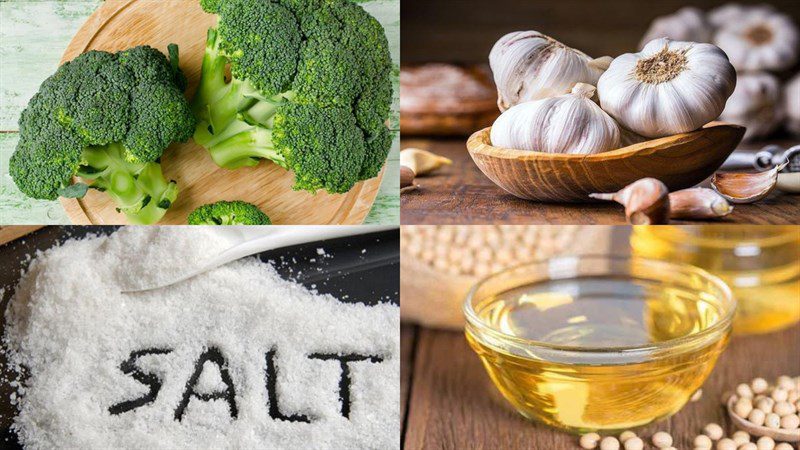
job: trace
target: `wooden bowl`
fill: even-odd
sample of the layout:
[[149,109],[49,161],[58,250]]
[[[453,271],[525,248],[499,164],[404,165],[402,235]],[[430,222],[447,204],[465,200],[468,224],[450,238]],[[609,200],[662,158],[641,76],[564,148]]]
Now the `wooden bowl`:
[[794,429],[790,430],[784,429],[774,429],[764,426],[760,426],[753,423],[746,419],[739,416],[734,413],[735,404],[738,399],[738,396],[731,396],[727,403],[727,409],[730,419],[738,429],[748,432],[751,436],[758,437],[767,436],[778,442],[800,442],[800,429]]
[[556,154],[495,147],[491,145],[490,136],[491,127],[476,132],[467,140],[467,147],[472,158],[482,172],[496,184],[511,194],[524,199],[548,202],[582,202],[593,201],[587,196],[591,193],[614,192],[641,178],[652,177],[661,180],[672,191],[691,187],[701,182],[714,173],[734,150],[744,135],[745,127],[718,122],[712,122],[699,130],[643,142],[600,154],[587,155]]

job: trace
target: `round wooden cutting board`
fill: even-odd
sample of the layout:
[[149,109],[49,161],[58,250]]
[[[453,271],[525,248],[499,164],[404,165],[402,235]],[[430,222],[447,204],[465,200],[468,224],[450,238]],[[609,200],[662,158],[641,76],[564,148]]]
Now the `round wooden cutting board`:
[[[361,224],[368,213],[377,195],[384,170],[375,178],[359,183],[347,193],[331,195],[323,191],[313,194],[303,191],[293,191],[294,175],[272,163],[264,162],[255,167],[229,170],[218,167],[211,159],[206,150],[190,140],[186,143],[176,143],[165,151],[162,163],[165,178],[177,180],[179,191],[177,199],[159,224],[185,224],[188,214],[198,206],[220,200],[243,200],[257,205],[268,214],[275,224]],[[166,53],[168,44],[175,43],[180,47],[180,65],[189,82],[187,97],[191,99],[199,81],[207,29],[215,24],[216,18],[202,10],[197,0],[107,0],[86,22],[71,41],[62,58],[61,64],[89,50],[102,50],[114,52],[139,45],[149,45]],[[60,199],[73,224],[126,224],[125,216],[115,210],[115,204],[104,194],[91,189],[83,199]]]

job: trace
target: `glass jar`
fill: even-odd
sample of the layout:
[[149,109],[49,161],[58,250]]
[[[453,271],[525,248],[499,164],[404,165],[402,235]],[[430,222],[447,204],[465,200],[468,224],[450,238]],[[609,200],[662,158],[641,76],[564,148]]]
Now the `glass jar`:
[[781,329],[800,321],[800,226],[697,225],[693,226],[635,226],[631,240],[634,254],[644,257],[691,264],[702,268],[719,277],[729,285],[738,301],[738,310],[734,325],[734,332],[738,334],[765,333]]

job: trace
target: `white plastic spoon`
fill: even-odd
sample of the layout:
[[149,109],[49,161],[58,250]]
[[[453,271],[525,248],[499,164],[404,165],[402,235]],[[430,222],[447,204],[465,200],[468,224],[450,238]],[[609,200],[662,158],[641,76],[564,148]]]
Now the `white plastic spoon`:
[[172,280],[153,285],[145,285],[144,287],[122,288],[121,293],[131,293],[147,291],[163,288],[180,282],[244,257],[267,251],[305,243],[397,229],[397,226],[373,226],[356,225],[352,226],[302,226],[280,227],[276,226],[264,227],[236,227],[240,230],[219,230],[246,239],[237,243],[213,257],[206,263]]

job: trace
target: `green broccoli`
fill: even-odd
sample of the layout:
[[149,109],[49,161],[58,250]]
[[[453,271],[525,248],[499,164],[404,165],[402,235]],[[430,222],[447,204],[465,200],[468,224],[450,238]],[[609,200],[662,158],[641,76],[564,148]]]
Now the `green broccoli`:
[[[208,149],[215,164],[228,169],[257,165],[262,158],[270,160],[295,173],[295,189],[314,192],[320,189],[333,193],[347,192],[356,182],[377,176],[385,161],[393,138],[384,123],[389,115],[392,96],[391,74],[392,64],[384,31],[379,22],[357,5],[348,0],[199,0],[205,11],[219,15],[218,26],[208,30],[200,84],[193,100],[193,109],[198,120],[194,141]],[[227,82],[227,66],[231,75]]]
[[[196,123],[189,104],[183,96],[186,80],[178,67],[178,46],[169,45],[170,58],[149,46],[140,46],[116,53],[89,51],[64,64],[51,76],[44,81],[23,112],[19,122],[20,140],[10,160],[9,172],[19,189],[29,197],[52,200],[58,197],[83,197],[89,187],[108,194],[132,224],[150,224],[159,221],[177,197],[176,182],[164,179],[160,164],[162,153],[174,141],[186,141],[192,136]],[[72,183],[75,175],[91,183]]]
[[188,217],[188,225],[271,225],[270,218],[255,205],[242,201],[236,201],[221,201],[211,204],[207,204],[199,207],[192,212]]

